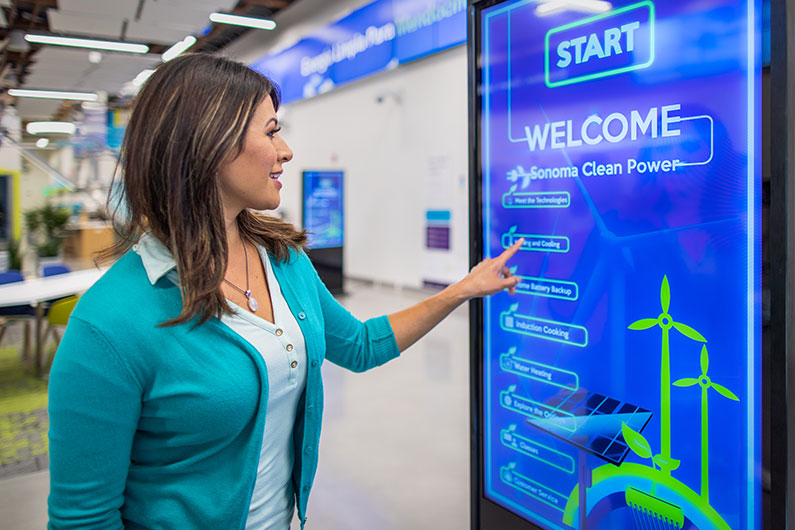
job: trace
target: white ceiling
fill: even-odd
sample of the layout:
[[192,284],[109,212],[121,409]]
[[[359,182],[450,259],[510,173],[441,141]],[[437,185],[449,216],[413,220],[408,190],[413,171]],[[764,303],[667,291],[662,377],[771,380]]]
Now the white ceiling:
[[[125,40],[131,42],[155,43],[169,46],[189,35],[200,36],[209,24],[209,14],[215,11],[231,11],[238,0],[142,0],[140,16],[136,21],[139,2],[134,0],[58,0],[59,9],[48,9],[49,26],[53,33],[119,40],[126,20]],[[134,54],[102,51],[102,61],[97,65],[88,61],[89,50],[56,46],[43,46],[34,56],[35,63],[30,67],[30,73],[25,80],[25,88],[63,90],[104,91],[111,95],[116,94],[141,71],[159,64],[160,56],[156,54]],[[57,101],[20,98],[17,105],[18,111],[23,120],[49,118],[61,104]],[[0,0],[1,6],[10,0]]]

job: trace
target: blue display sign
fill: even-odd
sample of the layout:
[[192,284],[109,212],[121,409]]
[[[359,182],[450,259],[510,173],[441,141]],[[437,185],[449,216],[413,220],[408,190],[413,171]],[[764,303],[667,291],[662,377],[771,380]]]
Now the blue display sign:
[[761,321],[760,2],[755,0],[643,1],[592,2],[609,11],[589,14],[570,8],[577,3],[510,0],[478,10],[479,152],[483,258],[494,257],[523,237],[523,245],[510,264],[520,281],[513,296],[502,292],[484,300],[482,322],[482,478],[485,497],[544,529],[761,529]]
[[303,226],[308,232],[310,249],[343,247],[343,173],[339,171],[304,171],[303,176]]
[[320,29],[291,47],[272,55],[265,56],[249,66],[274,80],[281,89],[284,103],[322,94],[338,86],[466,42],[466,0],[377,0],[355,11],[335,23]]

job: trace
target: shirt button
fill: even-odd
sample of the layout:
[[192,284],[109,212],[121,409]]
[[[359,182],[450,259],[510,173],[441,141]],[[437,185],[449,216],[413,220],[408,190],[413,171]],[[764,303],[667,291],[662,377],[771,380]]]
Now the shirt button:
[[304,312],[299,312],[298,314],[298,318],[301,320],[305,319],[306,317],[306,316]]
[[317,360],[313,360],[312,362],[312,366],[314,367],[317,366],[318,362]]
[[311,488],[307,485],[303,486],[303,492],[308,492],[310,489]]
[[293,362],[292,360],[291,366],[292,368],[296,368],[298,366],[298,362],[294,360]]
[[314,408],[315,407],[311,404],[307,406],[307,410],[311,412]]
[[293,350],[294,348],[292,344],[288,344],[286,347],[286,350],[289,352]]
[[304,451],[307,455],[311,454],[312,450],[312,446],[307,446]]
[[275,333],[277,336],[281,336],[283,334],[283,330],[281,329],[276,329]]

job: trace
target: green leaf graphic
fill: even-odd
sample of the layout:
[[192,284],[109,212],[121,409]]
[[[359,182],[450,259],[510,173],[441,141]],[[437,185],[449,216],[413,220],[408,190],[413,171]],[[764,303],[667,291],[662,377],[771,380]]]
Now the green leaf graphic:
[[508,388],[508,392],[514,392],[516,389],[516,385],[512,385]]
[[517,302],[516,304],[514,304],[509,307],[509,313],[513,313],[514,312],[518,309],[519,305]]
[[706,375],[708,371],[709,361],[706,345],[702,347],[700,358],[700,366],[702,374]]
[[514,192],[518,187],[517,183],[516,185],[515,183],[514,185],[510,187],[508,194],[510,194]]
[[508,431],[512,432],[516,431],[517,427],[518,426],[514,424],[510,426],[509,427]]
[[511,234],[515,233],[518,227],[519,226],[515,225],[511,227],[510,227],[508,231],[509,234]]
[[645,318],[647,319],[641,319],[634,322],[628,326],[628,329],[637,330],[643,330],[648,329],[657,325],[658,325],[658,320],[656,319]]
[[669,283],[666,275],[663,279],[661,287],[660,295],[661,305],[663,313],[668,313],[670,304],[670,292]]
[[673,326],[681,333],[687,337],[693,340],[700,342],[707,342],[706,338],[705,338],[697,331],[693,328],[687,325],[677,322],[673,322]]
[[517,350],[516,346],[509,348],[508,353],[510,354],[514,354]]
[[652,452],[648,441],[639,433],[635,431],[625,423],[622,421],[622,434],[629,447],[639,456],[642,458],[652,458]]
[[678,469],[680,465],[681,461],[660,454],[652,456],[652,461],[663,471],[672,471]]
[[698,379],[692,378],[684,378],[676,381],[672,383],[674,386],[682,387],[686,387],[693,386],[697,384],[698,384]]
[[739,398],[735,394],[725,387],[716,383],[711,383],[711,386],[719,393],[725,397],[739,402]]
[[515,265],[509,269],[511,273],[515,275],[518,269],[518,265]]

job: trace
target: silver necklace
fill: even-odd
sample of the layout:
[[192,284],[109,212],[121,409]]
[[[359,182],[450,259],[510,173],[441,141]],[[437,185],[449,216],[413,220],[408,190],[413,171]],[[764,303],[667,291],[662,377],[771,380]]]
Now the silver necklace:
[[244,241],[244,249],[246,269],[246,289],[244,290],[234,284],[226,278],[223,279],[231,286],[242,293],[246,296],[248,306],[252,312],[256,312],[258,308],[258,304],[255,298],[251,294],[249,276],[248,258],[246,246]]

